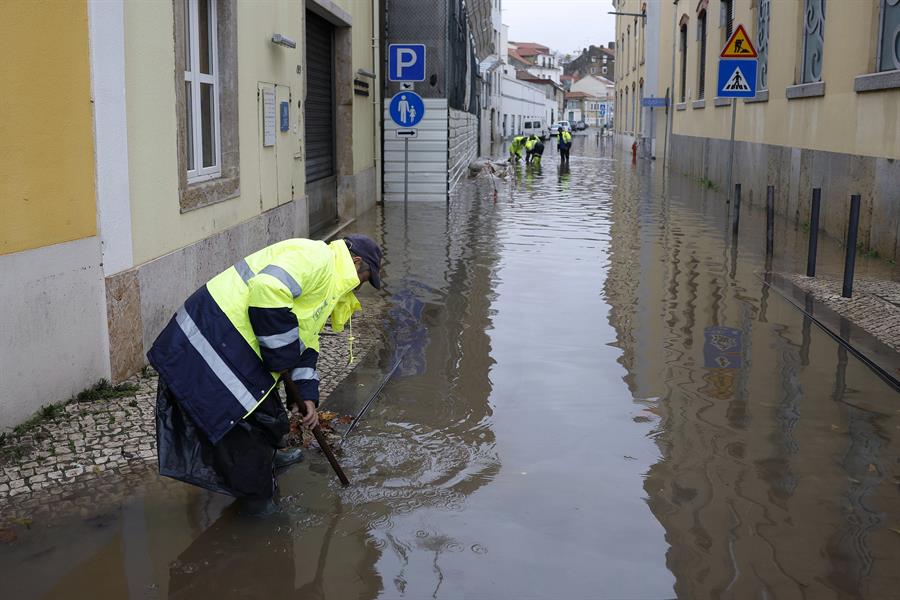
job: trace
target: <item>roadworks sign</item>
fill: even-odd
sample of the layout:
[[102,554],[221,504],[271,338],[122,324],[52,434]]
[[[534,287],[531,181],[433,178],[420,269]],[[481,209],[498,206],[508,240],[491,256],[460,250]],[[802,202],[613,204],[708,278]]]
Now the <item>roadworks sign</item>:
[[739,25],[728,41],[720,54],[720,58],[758,58],[757,52],[745,30],[742,25]]

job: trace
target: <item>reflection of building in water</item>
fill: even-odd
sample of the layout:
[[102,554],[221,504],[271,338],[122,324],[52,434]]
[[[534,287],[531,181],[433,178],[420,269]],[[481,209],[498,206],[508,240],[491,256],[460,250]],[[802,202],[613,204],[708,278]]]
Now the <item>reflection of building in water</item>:
[[[899,518],[895,492],[884,479],[884,466],[897,457],[897,445],[888,438],[875,402],[864,409],[853,406],[860,398],[887,398],[893,394],[858,363],[835,367],[835,344],[816,331],[811,344],[799,311],[772,296],[762,316],[762,283],[753,273],[759,265],[739,261],[735,279],[729,275],[730,260],[719,230],[722,204],[697,197],[695,188],[671,189],[667,199],[653,198],[648,188],[654,181],[622,177],[613,198],[609,272],[604,289],[629,388],[637,404],[660,418],[652,435],[660,449],[661,459],[648,471],[645,486],[651,511],[665,528],[670,548],[666,558],[680,597],[834,597],[841,594],[883,596],[895,573],[889,562],[897,543],[884,528],[884,510]],[[846,377],[854,379],[853,386],[837,384]]]
[[[476,202],[458,201],[449,209],[444,205],[419,205],[404,215],[402,207],[388,207],[381,237],[386,249],[385,287],[426,330],[413,329],[423,359],[408,376],[395,379],[386,390],[390,423],[378,422],[370,411],[371,432],[364,435],[380,452],[370,458],[381,463],[372,472],[388,472],[396,478],[388,487],[380,474],[368,480],[363,468],[353,486],[342,493],[329,485],[330,471],[319,473],[302,464],[281,476],[282,494],[290,494],[287,517],[249,522],[237,518],[227,506],[231,499],[177,483],[168,485],[166,495],[155,491],[101,517],[53,529],[53,538],[33,545],[41,558],[24,561],[17,574],[5,574],[8,583],[50,598],[92,597],[97,599],[133,597],[297,597],[374,598],[388,590],[389,597],[402,582],[403,562],[398,553],[424,552],[435,565],[440,564],[440,554],[457,546],[453,531],[437,531],[425,541],[398,525],[402,517],[418,509],[433,510],[438,502],[460,502],[493,478],[499,469],[490,422],[491,316],[491,282],[498,255],[491,246],[493,218]],[[472,231],[481,231],[477,242],[469,238]],[[53,550],[65,543],[66,552]],[[422,285],[408,284],[415,277]]]
[[391,307],[388,312],[388,317],[383,321],[392,352],[390,364],[401,361],[394,377],[399,377],[424,374],[426,367],[426,353],[428,342],[428,333],[423,319],[425,304],[419,297],[431,291],[415,280],[408,280],[392,287],[400,289],[392,294],[389,300]]
[[462,425],[469,428],[491,414],[487,401],[491,390],[488,374],[493,361],[490,355],[490,314],[492,274],[498,255],[492,245],[495,217],[480,205],[480,199],[461,198],[451,200],[450,205],[434,203],[410,204],[408,210],[391,204],[384,210],[382,227],[387,265],[386,289],[394,306],[390,313],[404,320],[396,337],[413,345],[416,362],[402,365],[416,370],[417,376],[424,377],[430,393],[444,400],[444,407],[435,413],[415,414],[415,421],[446,430],[447,422],[456,422],[441,410],[458,410],[467,415]]

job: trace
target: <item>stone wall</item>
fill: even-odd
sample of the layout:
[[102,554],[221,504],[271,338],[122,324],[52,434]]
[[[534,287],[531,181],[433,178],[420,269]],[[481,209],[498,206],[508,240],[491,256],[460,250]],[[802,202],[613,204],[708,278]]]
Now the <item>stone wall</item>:
[[452,191],[467,169],[469,163],[477,157],[478,151],[478,120],[476,115],[450,108],[448,124],[448,190]]
[[145,355],[159,333],[178,308],[191,293],[211,278],[241,258],[265,246],[299,234],[296,202],[289,202],[245,222],[127,271],[106,278],[111,374],[113,381],[121,381],[141,369],[146,363]]
[[[846,237],[851,194],[861,194],[859,241],[864,249],[876,251],[884,258],[900,260],[900,161],[888,159],[739,141],[735,145],[734,182],[742,184],[742,203],[765,204],[767,185],[774,185],[776,192],[776,211],[799,224],[808,224],[812,187],[822,188],[820,228],[833,237],[842,240]],[[673,171],[696,177],[706,177],[722,187],[727,184],[729,163],[729,140],[673,135],[671,151],[671,167]]]

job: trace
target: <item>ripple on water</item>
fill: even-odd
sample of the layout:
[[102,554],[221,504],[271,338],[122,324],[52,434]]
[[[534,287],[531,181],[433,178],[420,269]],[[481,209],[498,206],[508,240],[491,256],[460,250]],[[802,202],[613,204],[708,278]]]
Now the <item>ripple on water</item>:
[[368,435],[363,429],[352,440],[352,451],[346,454],[345,467],[356,474],[353,487],[341,489],[342,500],[356,509],[369,505],[376,515],[390,514],[407,514],[424,506],[453,511],[462,509],[465,496],[460,490],[476,485],[495,474],[499,468],[499,462],[490,445],[481,443],[474,444],[448,431],[426,431],[420,426],[386,423]]

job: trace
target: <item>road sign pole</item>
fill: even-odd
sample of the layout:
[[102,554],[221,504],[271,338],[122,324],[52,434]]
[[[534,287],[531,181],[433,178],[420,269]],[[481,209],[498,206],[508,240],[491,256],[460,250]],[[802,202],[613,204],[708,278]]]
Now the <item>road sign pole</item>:
[[735,198],[734,186],[735,139],[737,98],[749,98],[755,96],[756,88],[758,64],[758,55],[752,43],[743,26],[739,24],[720,54],[718,69],[717,98],[730,98],[732,103],[730,140],[729,147],[729,160],[727,178],[726,197],[729,201]]
[[409,161],[408,156],[409,138],[405,138],[404,141],[404,205],[406,205],[408,201],[408,171]]
[[737,99],[732,97],[731,126],[729,160],[728,183],[726,191],[729,195],[729,198],[733,198],[734,169],[735,141],[736,113]]

